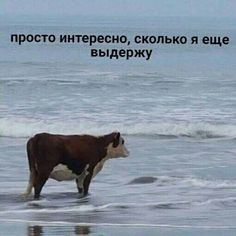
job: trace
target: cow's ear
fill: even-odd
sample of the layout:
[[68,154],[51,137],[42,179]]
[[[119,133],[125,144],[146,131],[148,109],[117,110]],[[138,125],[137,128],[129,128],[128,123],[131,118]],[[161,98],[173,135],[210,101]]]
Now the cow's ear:
[[120,132],[116,132],[115,137],[116,140],[119,140],[120,138]]
[[120,133],[119,132],[115,133],[115,135],[113,141],[113,146],[114,148],[118,146],[119,145]]

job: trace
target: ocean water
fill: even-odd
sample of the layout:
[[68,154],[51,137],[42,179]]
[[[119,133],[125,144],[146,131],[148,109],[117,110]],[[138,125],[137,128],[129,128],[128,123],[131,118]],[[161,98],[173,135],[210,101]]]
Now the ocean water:
[[[133,20],[76,18],[68,19],[39,19],[24,17],[19,19],[1,18],[0,25],[0,158],[0,235],[39,235],[200,235],[235,235],[236,231],[236,77],[235,43],[236,31],[232,20],[198,19],[131,19]],[[94,135],[109,133],[118,129],[123,135],[130,153],[128,158],[107,161],[103,169],[91,184],[89,197],[83,198],[79,196],[74,182],[57,182],[50,179],[43,189],[41,199],[36,201],[31,197],[25,201],[21,196],[26,187],[29,173],[25,147],[28,138],[38,132],[45,132],[69,134],[85,133]],[[90,47],[74,44],[28,44],[18,45],[10,43],[10,35],[15,33],[82,34],[125,34],[130,37],[137,34],[152,35],[160,34],[175,35],[217,35],[230,37],[230,44],[224,47],[200,45],[174,45],[150,46],[154,51],[150,62],[141,59],[125,60],[96,59],[90,57]]]

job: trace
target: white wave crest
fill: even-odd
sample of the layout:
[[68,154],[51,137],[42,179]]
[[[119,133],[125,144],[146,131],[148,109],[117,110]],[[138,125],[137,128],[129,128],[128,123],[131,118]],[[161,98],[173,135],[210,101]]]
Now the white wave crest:
[[236,138],[236,125],[217,124],[201,123],[188,123],[184,122],[174,123],[145,123],[147,122],[139,123],[126,123],[106,123],[102,124],[98,122],[94,122],[82,120],[78,119],[78,121],[73,120],[63,121],[60,120],[52,121],[36,119],[22,118],[0,118],[0,136],[11,137],[28,137],[40,132],[62,133],[67,134],[84,133],[96,135],[102,134],[109,133],[115,130],[119,130],[121,132],[126,135],[147,136],[175,136],[173,137],[183,136],[195,138],[216,138],[223,137]]
[[233,205],[233,203],[235,207],[236,203],[236,198],[234,197],[228,197],[224,198],[215,198],[209,199],[205,201],[195,203],[195,204],[200,206],[203,205],[219,205],[219,204],[224,206],[227,205]]
[[235,188],[236,186],[236,181],[230,180],[209,180],[193,178],[187,178],[182,180],[182,183],[195,187],[206,188],[218,189],[227,188]]

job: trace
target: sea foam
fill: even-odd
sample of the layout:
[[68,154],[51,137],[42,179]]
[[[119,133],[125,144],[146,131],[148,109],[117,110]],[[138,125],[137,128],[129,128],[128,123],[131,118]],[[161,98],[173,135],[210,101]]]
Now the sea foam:
[[190,123],[186,122],[168,123],[163,122],[157,123],[129,123],[107,123],[102,124],[94,122],[82,120],[63,120],[51,121],[38,119],[20,118],[0,118],[0,136],[5,137],[30,137],[36,133],[43,132],[70,134],[85,134],[99,135],[112,132],[112,131],[119,130],[123,135],[140,136],[156,136],[177,137],[181,136],[195,138],[236,138],[236,125],[201,123]]

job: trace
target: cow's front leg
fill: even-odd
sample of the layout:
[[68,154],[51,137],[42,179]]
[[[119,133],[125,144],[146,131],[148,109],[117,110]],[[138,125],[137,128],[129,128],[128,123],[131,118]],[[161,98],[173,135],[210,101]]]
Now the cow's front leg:
[[84,196],[88,195],[89,186],[93,175],[93,169],[90,169],[88,174],[84,180],[83,185],[83,194]]
[[76,179],[76,183],[77,187],[79,193],[82,194],[83,192],[83,183],[80,179]]
[[80,194],[84,192],[84,181],[86,177],[89,173],[88,169],[89,167],[89,165],[87,164],[84,169],[82,173],[76,178],[76,183],[78,191]]

